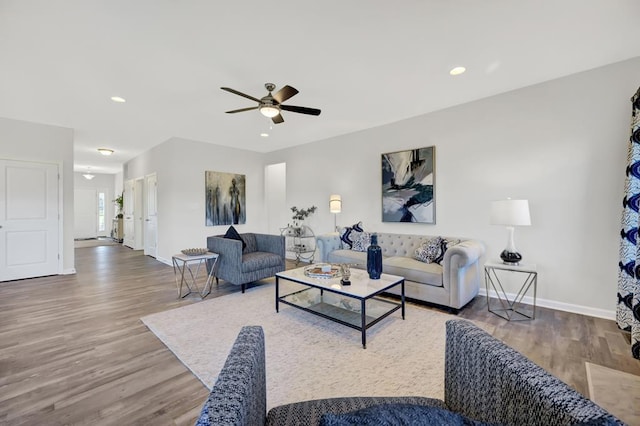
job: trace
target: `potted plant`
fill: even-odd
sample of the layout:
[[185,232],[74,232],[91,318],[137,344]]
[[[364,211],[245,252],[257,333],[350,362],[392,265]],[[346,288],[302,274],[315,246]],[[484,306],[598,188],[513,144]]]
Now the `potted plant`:
[[115,199],[113,201],[118,207],[118,212],[116,216],[116,218],[123,218],[123,206],[124,202],[123,193],[120,194],[122,195],[120,195]]
[[294,231],[298,236],[302,234],[302,229],[301,222],[305,220],[309,216],[317,210],[317,206],[312,206],[308,208],[297,209],[294,205],[291,209],[293,213],[292,217],[294,226]]

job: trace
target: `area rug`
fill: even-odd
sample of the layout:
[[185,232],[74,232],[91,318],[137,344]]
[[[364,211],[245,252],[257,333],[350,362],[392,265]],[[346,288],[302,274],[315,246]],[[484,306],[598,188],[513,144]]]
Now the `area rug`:
[[586,367],[590,399],[611,413],[631,426],[640,426],[640,376],[638,376],[599,365],[585,362]]
[[204,301],[168,311],[143,317],[142,321],[208,388],[212,387],[242,326],[247,325],[260,325],[264,328],[266,345],[267,407],[303,400],[342,396],[423,396],[443,398],[445,331],[445,322],[455,316],[416,305],[407,305],[405,320],[396,312],[368,330],[367,337],[367,348],[363,350],[359,331],[286,305],[281,304],[279,313],[275,312],[275,288],[272,280],[246,291]]

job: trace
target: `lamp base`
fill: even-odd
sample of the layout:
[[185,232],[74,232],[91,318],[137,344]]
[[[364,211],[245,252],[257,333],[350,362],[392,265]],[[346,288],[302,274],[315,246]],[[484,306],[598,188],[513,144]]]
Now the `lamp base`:
[[503,261],[504,263],[509,264],[518,265],[521,260],[522,260],[522,256],[520,253],[503,250],[500,255],[500,257]]

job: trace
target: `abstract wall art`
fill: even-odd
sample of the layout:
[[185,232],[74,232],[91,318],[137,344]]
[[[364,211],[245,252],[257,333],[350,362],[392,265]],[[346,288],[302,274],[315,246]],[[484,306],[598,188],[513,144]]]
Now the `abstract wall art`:
[[205,225],[209,226],[239,224],[246,224],[246,182],[245,175],[211,171],[205,171]]
[[382,154],[381,164],[382,168],[382,222],[409,222],[435,224],[435,146],[408,150]]

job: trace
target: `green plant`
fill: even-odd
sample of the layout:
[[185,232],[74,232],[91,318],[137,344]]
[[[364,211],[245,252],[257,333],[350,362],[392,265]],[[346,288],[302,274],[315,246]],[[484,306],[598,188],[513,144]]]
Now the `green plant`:
[[293,213],[294,213],[292,217],[294,223],[299,223],[297,222],[302,221],[313,213],[317,210],[317,206],[312,206],[306,209],[298,209],[298,208],[294,206],[290,208]]
[[120,195],[115,199],[113,201],[118,207],[119,208],[119,212],[116,217],[118,218],[122,218],[123,216],[123,208],[124,202],[123,193],[120,194],[122,195]]

